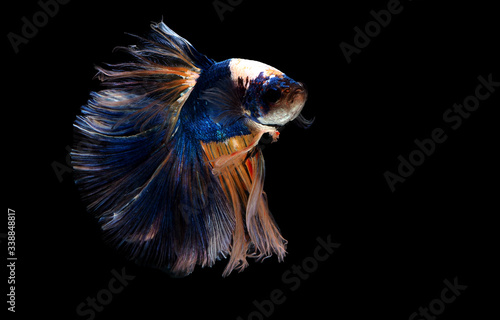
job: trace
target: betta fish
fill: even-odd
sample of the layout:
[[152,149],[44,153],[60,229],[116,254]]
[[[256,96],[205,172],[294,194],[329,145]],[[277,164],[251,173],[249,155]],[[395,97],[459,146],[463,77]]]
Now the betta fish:
[[264,185],[265,165],[260,142],[263,137],[274,142],[279,138],[279,129],[292,120],[305,128],[312,123],[300,114],[307,98],[307,91],[302,83],[295,81],[277,69],[260,62],[235,58],[217,62],[198,52],[188,41],[161,22],[151,24],[152,31],[144,37],[136,36],[137,45],[116,48],[130,55],[132,61],[98,67],[97,77],[104,87],[99,92],[91,92],[89,100],[75,120],[75,141],[71,154],[76,183],[88,210],[96,216],[106,239],[134,262],[164,270],[176,276],[189,275],[197,265],[210,267],[218,260],[230,257],[222,276],[248,267],[247,257],[262,260],[275,254],[280,262],[286,254],[286,244],[269,210]]

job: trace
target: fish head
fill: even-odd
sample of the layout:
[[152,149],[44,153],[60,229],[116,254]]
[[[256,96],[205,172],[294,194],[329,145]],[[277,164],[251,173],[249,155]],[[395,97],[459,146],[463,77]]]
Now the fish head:
[[303,84],[294,80],[275,68],[265,64],[251,60],[237,59],[231,66],[233,79],[238,87],[245,89],[242,105],[244,110],[248,117],[252,119],[256,123],[269,126],[282,126],[296,118],[300,113],[307,99],[307,90]]

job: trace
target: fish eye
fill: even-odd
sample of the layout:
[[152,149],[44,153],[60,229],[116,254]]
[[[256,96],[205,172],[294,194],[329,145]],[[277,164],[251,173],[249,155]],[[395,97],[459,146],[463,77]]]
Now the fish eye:
[[275,87],[271,87],[265,91],[262,97],[262,99],[267,103],[275,103],[280,99],[281,95],[281,91],[279,88]]

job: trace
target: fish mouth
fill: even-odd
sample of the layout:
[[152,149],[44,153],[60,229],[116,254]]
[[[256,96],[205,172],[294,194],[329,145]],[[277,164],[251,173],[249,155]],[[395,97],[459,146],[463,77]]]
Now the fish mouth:
[[300,82],[296,82],[290,86],[290,92],[288,95],[287,99],[289,104],[292,104],[296,99],[303,100],[303,104],[307,98],[307,90],[304,84]]
[[300,82],[295,82],[290,87],[290,91],[288,95],[285,100],[286,102],[282,107],[286,114],[287,115],[283,117],[283,121],[276,125],[282,126],[298,117],[302,110],[304,106],[307,99],[308,92],[304,84]]
[[288,103],[290,107],[290,111],[292,112],[292,116],[290,120],[289,121],[293,120],[299,115],[303,108],[307,99],[308,92],[304,84],[300,82],[297,82],[295,86],[289,95],[288,99]]
[[269,112],[265,115],[257,119],[259,123],[267,126],[271,126],[278,129],[284,126],[284,125],[298,117],[304,106],[307,99],[307,90],[303,84],[299,82],[292,82],[286,89],[282,91],[282,97],[278,103],[274,104]]

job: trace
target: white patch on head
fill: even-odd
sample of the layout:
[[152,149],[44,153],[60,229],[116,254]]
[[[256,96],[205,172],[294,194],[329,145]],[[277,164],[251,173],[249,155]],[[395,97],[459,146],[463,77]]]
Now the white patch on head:
[[[235,58],[230,61],[229,65],[231,72],[231,77],[234,82],[238,82],[238,78],[242,78],[244,81],[247,77],[251,81],[258,77],[261,72],[264,72],[264,76],[270,77],[283,75],[283,73],[275,68],[263,63],[257,61],[242,59]],[[248,85],[245,80],[244,82],[247,87]]]

